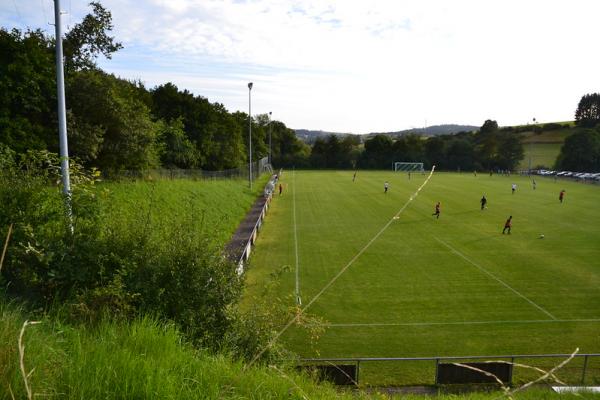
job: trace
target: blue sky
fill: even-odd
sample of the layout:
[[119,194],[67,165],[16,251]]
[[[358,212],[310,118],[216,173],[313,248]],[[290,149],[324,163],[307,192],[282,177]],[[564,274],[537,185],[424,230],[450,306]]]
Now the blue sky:
[[[103,0],[102,4],[113,13],[114,33],[125,47],[110,60],[100,60],[101,68],[125,78],[142,80],[149,88],[168,81],[224,105],[231,111],[248,111],[248,82],[254,82],[252,93],[252,114],[272,112],[274,117],[290,127],[356,133],[396,130],[445,123],[481,125],[486,119],[496,119],[500,125],[526,124],[534,118],[541,122],[571,120],[582,94],[600,91],[600,53],[598,49],[600,1],[592,0],[484,0],[373,0],[369,1],[333,0],[282,1],[278,0]],[[53,0],[0,0],[0,24],[6,28],[41,28],[52,34]],[[62,0],[65,30],[78,22],[89,10],[86,1]]]

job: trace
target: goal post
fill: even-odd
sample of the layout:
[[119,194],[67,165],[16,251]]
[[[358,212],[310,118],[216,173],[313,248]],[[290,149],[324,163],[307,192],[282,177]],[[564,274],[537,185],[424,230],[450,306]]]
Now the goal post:
[[411,172],[422,172],[424,171],[423,164],[422,162],[394,162],[393,166],[393,170],[396,172],[400,171]]

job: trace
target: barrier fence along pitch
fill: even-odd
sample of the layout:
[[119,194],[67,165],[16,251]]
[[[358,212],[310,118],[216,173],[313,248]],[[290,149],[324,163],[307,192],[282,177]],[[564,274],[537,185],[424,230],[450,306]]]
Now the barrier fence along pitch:
[[[510,363],[514,364],[516,360],[521,359],[566,358],[571,357],[571,354],[536,354],[534,355],[510,355],[488,356],[469,356],[427,357],[359,357],[337,358],[309,358],[299,359],[300,363],[304,365],[309,364],[324,363],[329,365],[344,362],[355,362],[357,370],[356,375],[357,385],[360,374],[360,366],[366,362],[402,362],[433,361],[435,364],[435,384],[437,385],[438,370],[440,363],[444,361],[457,362],[460,360],[492,360],[496,361],[506,359],[510,359]],[[574,360],[583,358],[583,365],[581,368],[581,377],[580,384],[585,385],[586,375],[588,371],[590,358],[600,358],[600,353],[589,353],[585,354],[577,354],[573,356]],[[511,370],[508,384],[512,384],[513,374]]]
[[[249,166],[239,168],[215,171],[195,169],[161,168],[157,169],[139,170],[126,170],[113,172],[107,171],[102,172],[103,178],[114,179],[195,179],[201,180],[206,179],[225,179],[248,178],[249,172]],[[253,179],[256,179],[263,172],[270,169],[270,165],[268,162],[268,156],[252,163]]]
[[[268,208],[272,199],[274,188],[275,188],[280,176],[281,176],[282,170],[280,169],[278,173],[269,182],[273,190],[269,191],[265,190],[266,201],[257,220],[247,241],[243,251],[238,261],[238,272],[239,274],[243,273],[244,269],[244,262],[248,260],[250,256],[252,246],[255,243],[258,232],[266,215]],[[266,185],[269,187],[269,184]]]

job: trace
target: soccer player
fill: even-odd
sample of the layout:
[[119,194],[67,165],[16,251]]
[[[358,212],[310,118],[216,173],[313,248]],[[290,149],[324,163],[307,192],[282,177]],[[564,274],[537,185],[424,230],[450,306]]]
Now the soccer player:
[[564,196],[566,192],[564,189],[560,191],[559,195],[559,199],[560,203],[563,203]]
[[514,183],[513,183],[511,188],[512,190],[512,194],[514,194],[517,188],[517,185]]
[[432,216],[436,216],[437,220],[438,218],[439,220],[441,203],[438,201],[435,206],[435,211],[432,215]]
[[510,217],[506,220],[502,234],[506,234],[505,233],[508,229],[508,234],[511,234],[512,218],[512,216],[508,216]]
[[389,186],[389,183],[386,181],[385,180],[384,187],[384,194],[387,194]]
[[484,210],[486,208],[487,200],[485,196],[486,195],[483,195],[480,201],[481,205],[481,210]]

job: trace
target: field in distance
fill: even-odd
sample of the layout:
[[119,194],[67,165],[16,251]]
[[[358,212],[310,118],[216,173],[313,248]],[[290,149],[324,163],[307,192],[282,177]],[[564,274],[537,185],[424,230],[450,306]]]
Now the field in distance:
[[[307,311],[324,319],[327,325],[318,342],[312,342],[302,330],[292,327],[280,339],[303,357],[419,357],[514,354],[571,353],[577,347],[584,353],[600,353],[600,207],[600,187],[538,177],[535,191],[528,177],[465,173],[461,174],[436,173],[397,219],[393,219],[427,178],[426,174],[412,174],[410,181],[406,173],[359,171],[354,183],[351,171],[289,171],[283,173],[284,193],[275,198],[257,244],[247,276],[248,294],[256,293],[272,272],[285,269],[279,291],[293,304],[297,290]],[[375,384],[421,383],[432,378],[431,365],[400,366],[396,363],[361,365],[361,382]],[[591,379],[600,379],[600,359],[589,364]],[[512,235],[502,235],[502,229],[509,215],[513,216]],[[441,201],[441,215],[438,220],[432,215],[436,201]],[[487,210],[479,209],[482,195],[488,198]],[[557,198],[561,189],[567,190],[562,205]],[[384,181],[389,181],[390,191],[384,195]],[[516,194],[511,194],[511,183],[517,183]]]

